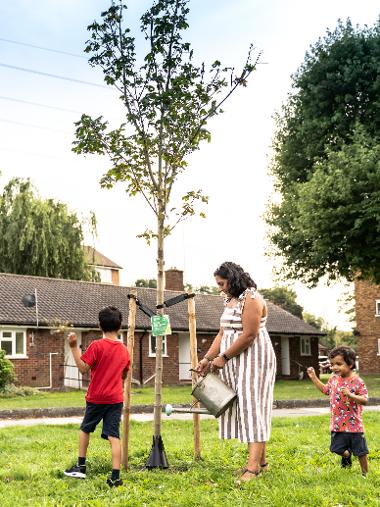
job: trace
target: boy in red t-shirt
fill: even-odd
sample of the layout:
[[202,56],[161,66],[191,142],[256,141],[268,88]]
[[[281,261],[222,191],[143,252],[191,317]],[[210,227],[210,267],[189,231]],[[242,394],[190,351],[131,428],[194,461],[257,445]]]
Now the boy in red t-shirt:
[[112,456],[112,475],[107,479],[107,483],[110,487],[123,485],[120,476],[121,452],[119,429],[123,404],[123,381],[126,377],[130,362],[129,354],[127,348],[118,338],[118,333],[121,327],[122,319],[122,314],[117,308],[109,306],[99,311],[99,325],[104,334],[102,339],[93,341],[82,355],[78,347],[76,333],[69,333],[68,340],[76,364],[82,375],[90,370],[90,382],[86,396],[86,411],[80,428],[79,445],[79,455],[77,464],[65,470],[64,474],[70,477],[82,479],[86,479],[86,456],[90,435],[95,429],[99,422],[103,419],[103,424],[101,437],[110,441]]
[[330,397],[330,405],[331,415],[330,422],[331,440],[330,451],[342,456],[342,467],[351,467],[351,454],[358,456],[363,476],[368,473],[368,450],[364,433],[362,418],[362,406],[368,402],[368,392],[364,381],[354,373],[356,355],[353,350],[345,346],[340,346],[333,349],[329,355],[330,364],[333,374],[326,385],[321,382],[316,375],[314,368],[310,367],[307,371],[310,378],[316,387],[323,393]]

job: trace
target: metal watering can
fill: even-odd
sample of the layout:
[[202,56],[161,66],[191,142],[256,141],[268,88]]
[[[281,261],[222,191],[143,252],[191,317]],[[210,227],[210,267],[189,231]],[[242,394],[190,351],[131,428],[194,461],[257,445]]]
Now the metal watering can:
[[192,391],[192,395],[200,402],[204,405],[205,408],[196,408],[190,407],[190,409],[184,408],[175,408],[170,405],[166,405],[165,410],[166,415],[170,415],[174,412],[183,412],[190,413],[211,414],[217,418],[225,412],[233,403],[237,397],[236,392],[224,383],[218,376],[213,373],[209,373],[199,380]]

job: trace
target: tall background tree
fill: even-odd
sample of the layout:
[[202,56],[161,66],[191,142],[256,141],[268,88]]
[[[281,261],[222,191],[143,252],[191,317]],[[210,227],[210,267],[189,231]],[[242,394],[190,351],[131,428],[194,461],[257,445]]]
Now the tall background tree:
[[137,279],[135,282],[135,286],[137,287],[156,288],[157,288],[157,280],[155,279]]
[[[91,36],[84,51],[92,55],[89,61],[91,65],[102,69],[106,83],[116,88],[125,109],[125,122],[115,129],[110,129],[108,123],[103,117],[92,118],[84,113],[77,125],[74,151],[79,154],[94,153],[108,156],[111,166],[101,181],[102,186],[110,188],[116,183],[124,183],[129,196],[139,195],[144,198],[152,213],[156,223],[154,230],[147,228],[141,235],[149,242],[157,240],[157,305],[163,304],[164,276],[164,240],[178,222],[196,214],[195,206],[197,202],[207,203],[207,197],[197,188],[188,191],[177,204],[171,202],[173,186],[180,174],[187,169],[189,155],[199,149],[201,141],[210,141],[210,133],[206,127],[208,119],[222,113],[221,106],[239,86],[247,86],[247,80],[257,62],[251,60],[252,47],[240,71],[225,67],[216,59],[208,69],[204,63],[197,63],[189,43],[182,40],[182,34],[188,27],[189,0],[156,0],[141,18],[140,30],[144,36],[148,49],[144,57],[137,55],[134,38],[130,29],[124,26],[123,16],[126,6],[121,3],[112,2],[111,8],[101,14],[101,22],[94,21],[88,28]],[[157,337],[155,395],[155,437],[160,435],[162,366],[161,349],[162,337]]]
[[44,200],[40,198],[29,180],[23,180],[15,178],[11,180],[6,184],[0,197],[0,272],[81,280],[93,280],[96,275],[91,268],[86,265],[82,243],[83,239],[82,224],[75,213],[69,211],[65,204],[50,199]]
[[297,296],[295,291],[284,286],[278,286],[273,288],[267,289],[260,289],[260,292],[264,297],[266,299],[301,319],[303,318],[303,307],[297,303]]
[[272,170],[276,180],[276,189],[281,196],[281,202],[270,207],[267,217],[271,230],[270,235],[275,253],[283,258],[282,274],[314,285],[323,275],[332,280],[342,277],[351,280],[358,276],[380,283],[380,50],[380,18],[375,26],[361,29],[352,25],[350,21],[338,24],[337,28],[318,41],[306,54],[304,62],[293,77],[293,90],[277,119]]

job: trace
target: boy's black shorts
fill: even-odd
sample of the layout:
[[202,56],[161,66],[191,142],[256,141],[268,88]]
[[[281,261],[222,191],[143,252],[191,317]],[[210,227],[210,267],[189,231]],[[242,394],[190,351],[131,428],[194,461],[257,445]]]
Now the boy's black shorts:
[[86,433],[92,433],[100,421],[103,420],[103,424],[101,436],[102,438],[107,439],[110,437],[120,438],[120,434],[119,430],[123,403],[109,404],[98,404],[86,402],[86,408],[84,418],[79,429]]
[[330,451],[338,454],[342,455],[345,450],[349,450],[353,455],[358,457],[363,456],[368,454],[368,449],[364,433],[348,432],[331,432],[331,440]]

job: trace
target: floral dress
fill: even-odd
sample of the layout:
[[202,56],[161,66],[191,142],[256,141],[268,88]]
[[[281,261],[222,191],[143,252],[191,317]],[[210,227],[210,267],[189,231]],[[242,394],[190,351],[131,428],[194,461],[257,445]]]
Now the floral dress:
[[353,394],[368,398],[368,392],[364,381],[356,375],[348,378],[333,374],[324,388],[324,394],[329,395],[330,399],[330,408],[331,412],[330,425],[330,432],[343,432],[360,433],[364,431],[362,420],[362,405],[357,403],[349,398],[340,391],[346,386]]

